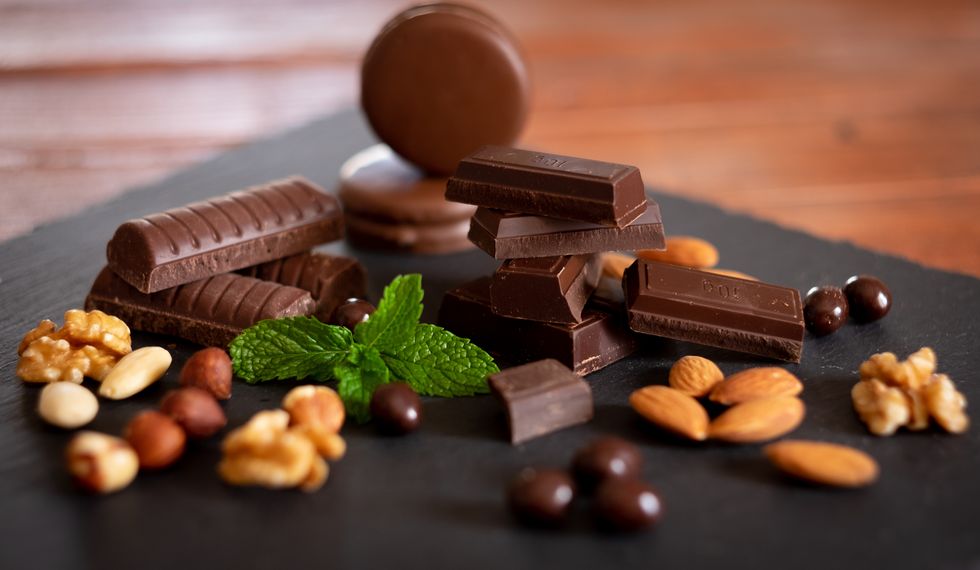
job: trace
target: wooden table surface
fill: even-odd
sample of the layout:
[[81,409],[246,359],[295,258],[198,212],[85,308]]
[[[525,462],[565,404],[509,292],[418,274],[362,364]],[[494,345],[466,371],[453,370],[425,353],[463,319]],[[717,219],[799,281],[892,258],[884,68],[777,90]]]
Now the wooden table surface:
[[[932,266],[980,275],[980,1],[893,1],[667,0],[650,1],[504,0],[480,3],[507,24],[521,40],[534,73],[534,104],[523,143],[557,152],[637,164],[648,184],[829,238],[845,239],[875,250],[902,255]],[[29,231],[36,224],[65,216],[256,137],[271,134],[357,102],[358,60],[380,26],[406,3],[386,1],[83,0],[0,0],[0,240]]]

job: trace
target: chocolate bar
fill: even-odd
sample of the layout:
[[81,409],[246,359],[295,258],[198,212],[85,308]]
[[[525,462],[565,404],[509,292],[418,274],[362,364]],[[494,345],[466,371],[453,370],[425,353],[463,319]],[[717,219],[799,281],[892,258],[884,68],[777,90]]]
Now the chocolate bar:
[[592,419],[594,412],[592,393],[587,382],[556,360],[548,359],[507,369],[490,376],[489,385],[506,407],[510,425],[511,443],[515,445],[564,428],[584,423]]
[[578,323],[582,321],[582,312],[586,303],[595,289],[601,273],[600,257],[594,255],[582,255],[515,259],[507,260],[496,272],[491,283],[490,292],[492,310],[498,315],[514,318],[556,323]]
[[231,273],[220,274],[152,294],[140,293],[106,266],[97,277],[85,302],[86,310],[98,309],[120,318],[134,329],[180,337],[202,345],[224,347],[244,329],[262,320],[313,314],[315,303],[309,292],[301,289]]
[[503,210],[571,220],[575,220],[623,228],[630,224],[647,209],[647,201],[640,173],[637,167],[497,146],[485,146],[461,161],[447,184],[446,198],[450,200]]
[[796,289],[725,276],[689,268],[639,259],[625,271],[624,284],[630,326],[634,331],[795,362],[800,362],[803,347],[804,325],[801,299]]
[[316,245],[342,238],[343,221],[338,201],[303,178],[290,178],[125,222],[117,230],[107,246],[108,265],[119,276],[143,293],[152,293],[207,277],[306,251]]
[[478,208],[471,220],[468,237],[477,246],[496,259],[539,257],[624,250],[631,251],[641,249],[663,250],[665,246],[665,240],[659,205],[649,199],[647,210],[626,228],[617,228],[582,222],[483,208]]
[[501,359],[512,364],[520,364],[547,358],[554,358],[580,375],[586,375],[624,358],[635,351],[638,346],[637,337],[627,328],[625,316],[616,304],[594,296],[586,306],[581,323],[573,324],[547,323],[509,318],[497,315],[492,311],[490,295],[491,278],[483,277],[465,284],[445,294],[440,308],[438,320],[440,325],[460,336],[470,339],[483,348],[499,355]]
[[329,322],[334,309],[345,300],[349,298],[364,298],[366,294],[366,270],[356,259],[316,252],[306,252],[242,269],[236,272],[251,277],[294,287],[308,291],[317,304],[314,316],[324,322]]

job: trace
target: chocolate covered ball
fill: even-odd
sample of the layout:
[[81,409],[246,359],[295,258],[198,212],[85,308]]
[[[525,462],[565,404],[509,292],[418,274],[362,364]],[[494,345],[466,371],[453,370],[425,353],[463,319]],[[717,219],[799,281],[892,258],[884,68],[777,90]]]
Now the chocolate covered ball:
[[381,429],[387,433],[398,435],[409,433],[418,429],[422,420],[422,404],[418,394],[405,382],[392,382],[378,387],[372,396],[370,404],[370,411],[374,420]]
[[335,309],[331,318],[331,324],[343,326],[353,331],[357,324],[365,321],[376,310],[375,306],[366,300],[354,298],[349,298]]
[[817,336],[823,336],[834,332],[842,326],[848,317],[848,301],[841,289],[833,286],[813,287],[806,295],[804,306],[804,318],[807,329]]
[[521,471],[510,485],[508,499],[511,510],[525,524],[537,526],[553,526],[565,521],[575,493],[574,483],[568,474],[561,470],[528,468]]
[[608,479],[598,487],[594,504],[595,514],[600,525],[605,529],[626,532],[636,531],[650,526],[659,521],[662,513],[662,503],[660,497],[652,487],[638,480]]
[[859,322],[865,323],[880,319],[889,313],[892,303],[892,297],[889,289],[880,279],[869,275],[854,275],[847,280],[844,290],[849,306],[850,316]]
[[594,440],[589,444],[579,450],[573,458],[572,469],[578,484],[583,490],[592,490],[607,479],[634,479],[640,476],[642,465],[642,456],[638,448],[627,441],[617,437],[605,436]]

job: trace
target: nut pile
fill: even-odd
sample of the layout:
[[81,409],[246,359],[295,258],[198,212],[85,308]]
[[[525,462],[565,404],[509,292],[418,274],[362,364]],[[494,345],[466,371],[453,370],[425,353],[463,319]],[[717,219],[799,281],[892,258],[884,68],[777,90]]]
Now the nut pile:
[[18,348],[19,361],[15,373],[24,381],[46,383],[64,381],[80,384],[85,376],[101,381],[108,375],[119,359],[132,351],[130,331],[127,325],[119,319],[99,311],[68,310],[64,316],[64,325],[59,329],[53,321],[45,319],[25,335]]
[[719,258],[719,253],[716,247],[709,242],[700,238],[687,236],[670,236],[665,239],[665,250],[640,250],[636,252],[636,257],[618,252],[608,252],[602,254],[602,269],[605,276],[621,280],[624,272],[637,258],[694,268],[730,277],[755,281],[757,279],[740,271],[716,268]]
[[306,385],[292,389],[282,400],[283,409],[260,411],[243,426],[229,433],[222,444],[223,458],[217,469],[220,475],[228,484],[245,486],[254,485],[273,489],[298,488],[309,493],[318,489],[325,483],[329,473],[327,461],[341,460],[346,451],[346,443],[338,433],[345,419],[345,410],[339,395],[329,387]]
[[936,373],[937,360],[935,352],[930,347],[924,347],[912,354],[904,361],[898,361],[896,355],[890,352],[874,354],[859,367],[860,380],[852,389],[852,400],[856,412],[872,434],[883,436],[893,435],[901,426],[913,431],[926,430],[931,418],[949,433],[964,433],[969,428],[969,419],[965,411],[967,402],[962,393],[957,390],[948,375]]
[[[700,356],[685,356],[673,364],[669,374],[669,386],[653,385],[639,389],[630,396],[630,405],[643,417],[656,425],[681,437],[697,441],[712,439],[733,443],[755,443],[775,439],[796,429],[805,417],[805,406],[798,397],[804,386],[794,375],[784,369],[776,367],[760,367],[748,369],[726,378],[716,364]],[[711,401],[731,407],[712,420],[705,408],[696,398],[707,396]]]

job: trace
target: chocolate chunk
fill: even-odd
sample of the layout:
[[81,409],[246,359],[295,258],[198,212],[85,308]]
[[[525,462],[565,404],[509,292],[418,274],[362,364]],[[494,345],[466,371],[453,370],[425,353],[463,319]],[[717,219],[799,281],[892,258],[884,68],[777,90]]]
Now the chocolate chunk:
[[316,245],[342,238],[343,221],[338,200],[302,178],[290,178],[124,222],[107,245],[108,266],[119,276],[142,292],[150,293],[305,251]]
[[634,331],[790,361],[799,362],[802,352],[804,328],[802,306],[798,290],[769,284],[724,276],[704,271],[651,261],[638,260],[625,271],[624,284],[630,326]]
[[806,328],[815,335],[822,336],[835,332],[846,322],[849,312],[848,301],[844,293],[840,288],[832,286],[813,287],[807,294],[804,300],[804,307],[803,311]]
[[892,297],[889,288],[878,278],[868,275],[854,275],[846,281],[844,292],[847,297],[850,315],[854,320],[860,323],[865,323],[874,321],[884,317],[890,310],[892,303]]
[[649,199],[647,210],[626,228],[618,228],[582,222],[483,208],[478,208],[470,223],[469,239],[487,253],[497,259],[521,258],[590,253],[623,250],[631,251],[641,249],[663,250],[665,246],[665,240],[659,205]]
[[583,379],[556,360],[547,359],[504,370],[490,376],[489,383],[492,391],[499,397],[506,407],[509,419],[511,443],[515,445],[565,428],[587,422],[593,418],[593,404],[591,388]]
[[86,310],[98,309],[122,319],[133,329],[180,337],[202,345],[224,347],[244,329],[262,320],[312,314],[316,305],[309,292],[301,289],[231,273],[221,274],[151,294],[141,293],[105,267],[96,279],[85,302]]
[[640,173],[637,167],[498,146],[486,146],[462,160],[447,184],[446,198],[450,200],[509,211],[570,220],[574,220],[622,228],[636,220],[647,209],[647,201]]
[[594,296],[586,307],[582,322],[577,324],[559,324],[515,319],[497,315],[492,311],[490,296],[490,277],[485,277],[472,281],[446,293],[439,311],[439,324],[458,335],[470,339],[483,348],[497,354],[506,362],[517,364],[548,358],[556,359],[579,375],[586,375],[618,361],[633,353],[638,345],[636,336],[627,328],[623,312],[619,305]]
[[508,260],[496,271],[490,287],[491,305],[495,314],[514,318],[556,323],[578,323],[582,321],[582,311],[593,292],[601,275],[600,258],[594,255],[578,255],[572,256],[546,257]]
[[366,284],[367,276],[364,268],[356,259],[317,252],[308,252],[279,259],[243,269],[236,272],[243,275],[307,290],[318,304],[314,315],[323,322],[328,322],[334,310],[347,299],[366,296]]
[[523,58],[513,38],[501,24],[481,10],[456,4],[430,4],[407,9],[387,23],[373,42],[363,60],[361,72],[361,103],[370,124],[380,139],[409,161],[432,173],[445,175],[451,173],[460,159],[485,144],[510,144],[517,139],[526,119],[529,105],[529,78]]
[[378,222],[388,222],[396,224],[436,224],[462,221],[473,215],[477,207],[445,200],[446,177],[427,177],[424,172],[395,155],[387,145],[378,144],[358,153],[346,161],[340,170],[338,196],[346,212]]
[[396,224],[380,222],[350,213],[346,213],[345,217],[347,228],[347,241],[355,247],[365,249],[426,255],[452,253],[472,249],[473,245],[466,236],[469,224],[468,219],[455,222],[432,224]]

